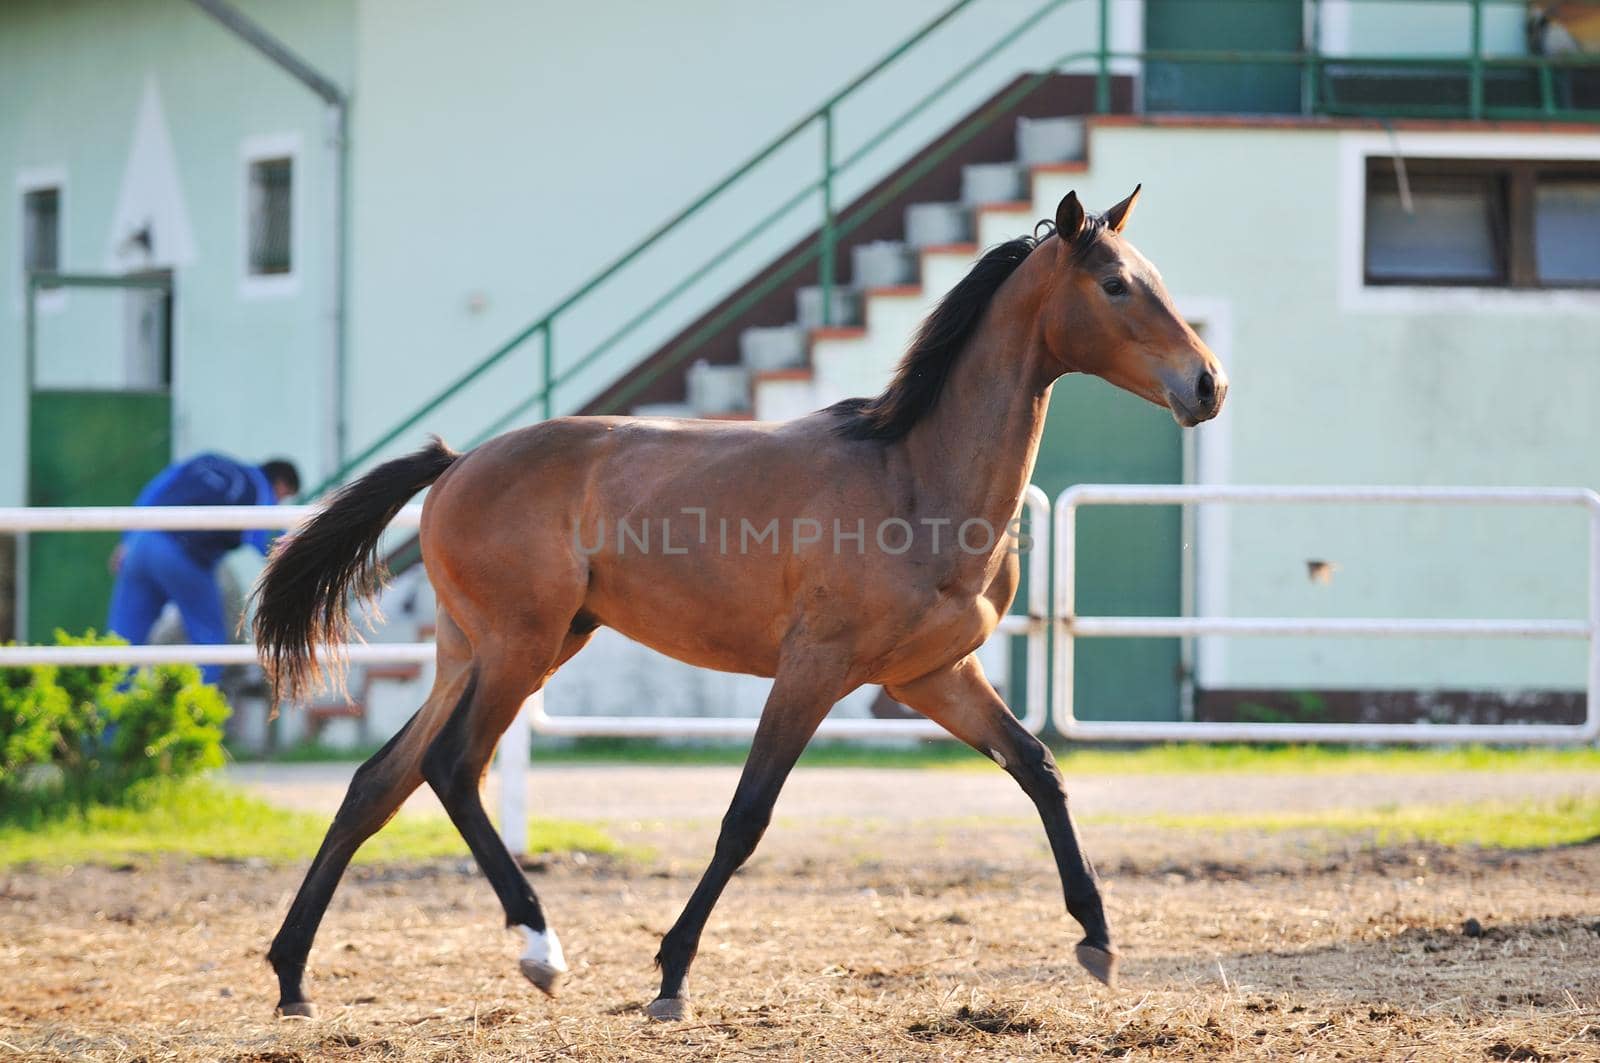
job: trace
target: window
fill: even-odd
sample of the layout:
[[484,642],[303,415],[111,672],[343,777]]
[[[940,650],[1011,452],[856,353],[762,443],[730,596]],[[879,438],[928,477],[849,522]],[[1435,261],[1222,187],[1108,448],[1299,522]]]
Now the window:
[[1600,164],[1567,162],[1406,159],[1406,181],[1402,181],[1392,158],[1368,158],[1365,223],[1365,281],[1370,286],[1398,285],[1548,288],[1600,286]]
[[292,273],[292,207],[293,157],[274,157],[250,160],[248,172],[248,231],[247,269],[251,276],[280,276]]
[[23,221],[22,264],[24,271],[57,271],[60,266],[60,239],[61,191],[59,187],[38,187],[23,192]]
[[1600,173],[1591,178],[1541,180],[1535,188],[1534,219],[1535,265],[1540,282],[1548,285],[1600,285]]

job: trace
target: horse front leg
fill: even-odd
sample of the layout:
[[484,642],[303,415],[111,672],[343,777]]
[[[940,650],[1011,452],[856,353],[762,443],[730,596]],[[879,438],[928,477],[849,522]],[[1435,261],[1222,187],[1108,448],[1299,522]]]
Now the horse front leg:
[[683,1020],[690,1014],[682,989],[708,917],[734,872],[752,855],[770,821],[773,808],[785,780],[831,706],[849,691],[842,677],[845,670],[841,658],[819,652],[786,650],[756,731],[735,795],[723,820],[714,856],[677,921],[664,937],[655,960],[662,972],[660,992],[647,1011],[651,1018],[662,1021]]
[[1077,960],[1094,977],[1115,988],[1118,954],[1110,939],[1098,877],[1079,840],[1069,809],[1064,782],[1050,749],[1022,726],[988,681],[976,657],[970,655],[952,665],[905,685],[889,688],[890,695],[936,722],[956,737],[996,762],[1016,780],[1038,809],[1057,864],[1068,911],[1086,933],[1076,949]]

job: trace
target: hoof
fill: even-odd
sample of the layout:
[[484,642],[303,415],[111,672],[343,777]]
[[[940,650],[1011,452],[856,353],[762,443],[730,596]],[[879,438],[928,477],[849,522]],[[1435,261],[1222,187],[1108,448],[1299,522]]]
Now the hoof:
[[276,1015],[281,1018],[302,1019],[315,1019],[318,1013],[316,1005],[310,1001],[303,1000],[301,1001],[281,1003],[276,1007]]
[[687,1001],[681,997],[673,998],[659,998],[651,1002],[647,1008],[647,1015],[652,1021],[661,1022],[675,1022],[684,1021],[690,1018],[692,1013]]
[[524,958],[519,961],[521,972],[529,981],[547,996],[554,997],[558,986],[566,974],[566,970],[540,961]]
[[1076,947],[1075,953],[1078,961],[1092,976],[1114,990],[1117,984],[1117,969],[1119,958],[1117,953],[1086,942],[1080,942]]

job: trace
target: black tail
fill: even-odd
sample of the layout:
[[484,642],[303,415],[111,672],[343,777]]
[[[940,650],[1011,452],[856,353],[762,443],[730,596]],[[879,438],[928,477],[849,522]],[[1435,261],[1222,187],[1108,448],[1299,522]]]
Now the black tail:
[[387,462],[337,492],[319,514],[277,543],[255,588],[254,638],[272,687],[274,700],[301,697],[321,675],[316,649],[346,643],[351,635],[350,596],[373,599],[388,576],[376,553],[381,534],[412,496],[438,479],[460,456],[435,436],[428,446],[411,455]]

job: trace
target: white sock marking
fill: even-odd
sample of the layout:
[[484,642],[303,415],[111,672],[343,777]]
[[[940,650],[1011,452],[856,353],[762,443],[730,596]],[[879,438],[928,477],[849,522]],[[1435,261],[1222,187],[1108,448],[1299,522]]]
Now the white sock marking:
[[526,948],[521,958],[543,964],[558,971],[568,971],[561,944],[555,930],[548,928],[542,932],[534,930],[526,926],[519,926],[526,939]]

